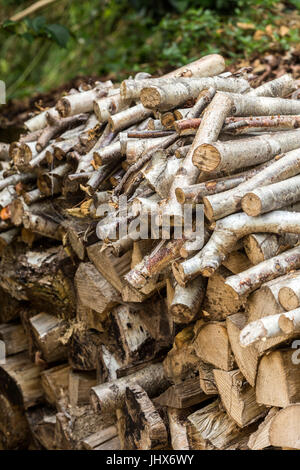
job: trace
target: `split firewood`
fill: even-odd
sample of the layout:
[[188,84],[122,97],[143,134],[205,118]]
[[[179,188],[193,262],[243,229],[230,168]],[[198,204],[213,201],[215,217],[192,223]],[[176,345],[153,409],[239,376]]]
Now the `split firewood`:
[[257,430],[250,436],[248,443],[248,447],[252,450],[261,450],[270,447],[271,445],[269,434],[269,429],[274,417],[275,417],[279,410],[278,408],[274,407],[269,410],[269,411],[263,422],[259,426]]
[[78,406],[85,405],[89,404],[89,396],[91,388],[96,385],[96,376],[94,372],[73,371],[71,370],[69,374],[69,394],[70,404],[73,406]]
[[0,324],[0,339],[5,346],[5,353],[6,357],[28,350],[28,340],[23,328],[22,325],[15,323],[11,323],[7,324],[3,323],[4,324]]
[[68,385],[69,375],[71,370],[70,366],[66,364],[62,364],[43,371],[41,374],[41,382],[45,398],[48,403],[59,411],[60,406],[59,403],[62,397],[66,395],[68,390]]
[[122,256],[116,256],[114,253],[114,249],[112,246],[102,247],[102,242],[97,243],[87,248],[87,252],[90,260],[111,285],[120,292],[122,292],[124,282],[123,277],[130,269],[132,253],[131,251],[126,251]]
[[81,442],[85,440],[89,436],[105,426],[104,424],[102,416],[94,413],[90,406],[91,405],[86,405],[74,408],[67,404],[62,410],[62,411],[56,414],[55,441],[55,448],[58,450],[73,450],[81,448]]
[[40,313],[40,314],[31,318],[30,321],[37,347],[39,351],[41,351],[43,360],[49,363],[63,360],[67,358],[67,348],[59,341],[64,336],[67,326],[66,322],[46,313]]
[[[67,273],[69,265],[68,257],[62,248],[52,247],[42,250],[36,248],[25,253],[23,245],[16,245],[14,249],[8,248],[1,258],[1,266],[0,285],[17,300],[30,300],[32,304],[43,310],[62,318],[69,318],[74,315],[74,305],[75,301],[74,294],[73,285]],[[5,265],[5,270],[1,267]]]
[[168,353],[163,363],[166,376],[170,382],[177,384],[194,377],[198,375],[198,367],[200,359],[196,354],[193,342],[195,335],[194,329],[191,325],[182,330],[176,335],[172,349]]
[[82,444],[83,449],[88,450],[118,450],[120,447],[120,442],[118,442],[117,429],[115,425],[111,425],[106,428],[104,428],[99,431],[95,433],[90,435],[83,440],[81,444]]
[[162,406],[166,406],[179,409],[187,408],[197,404],[201,403],[209,398],[202,390],[199,383],[199,376],[194,378],[188,379],[181,383],[174,385],[170,387],[158,397],[154,399],[155,404],[158,404]]
[[257,349],[252,345],[246,347],[242,347],[240,343],[240,333],[246,324],[247,320],[246,316],[242,313],[237,313],[227,317],[226,321],[228,337],[234,356],[236,362],[241,372],[246,379],[249,384],[254,387],[256,378],[259,356]]
[[211,364],[200,361],[198,366],[199,370],[200,387],[206,395],[217,395],[218,393],[215,380],[214,373],[214,366]]
[[[188,437],[192,449],[204,450],[221,449],[225,449],[236,444],[235,448],[239,448],[239,441],[246,436],[248,437],[251,432],[250,427],[241,429],[220,407],[218,400],[217,400],[212,403],[188,416],[189,425],[188,428]],[[247,448],[246,444],[242,441],[243,449]],[[196,444],[196,448],[193,444],[193,440]]]
[[8,391],[10,390],[8,399],[13,405],[17,405],[27,409],[36,405],[43,401],[43,391],[41,385],[41,381],[40,374],[42,370],[41,366],[32,363],[29,359],[26,353],[19,353],[19,354],[8,357],[5,364],[0,365],[0,391],[7,396]]
[[299,365],[297,360],[293,360],[294,350],[289,348],[277,350],[263,356],[259,364],[256,383],[256,402],[271,406],[285,407],[291,404],[299,402],[300,395],[299,382]]
[[263,405],[257,405],[255,397],[255,389],[248,384],[239,370],[227,371],[214,369],[214,375],[217,389],[220,395],[220,398],[228,414],[239,426],[243,428],[251,423],[252,423],[264,416],[267,410]]
[[73,369],[83,371],[95,371],[97,368],[102,342],[102,338],[100,333],[92,329],[86,329],[85,325],[79,324],[72,332],[71,338],[67,340],[69,345],[68,352],[68,360]]
[[201,324],[193,343],[196,354],[202,361],[212,364],[217,368],[227,371],[234,369],[234,360],[229,341],[225,322],[208,322],[210,323]]
[[117,426],[122,450],[128,450],[137,449],[142,450],[163,449],[167,448],[168,440],[167,429],[159,413],[155,408],[149,397],[140,385],[129,385],[126,389],[125,407],[118,414],[118,422]]
[[269,428],[269,440],[271,445],[277,447],[281,447],[287,449],[299,450],[300,448],[299,439],[300,435],[299,428],[299,420],[300,408],[299,404],[290,405],[285,408],[278,411],[275,415],[271,421]]
[[[76,273],[75,280],[78,295],[83,305],[91,308],[102,315],[108,314],[112,308],[119,302],[119,296],[117,292],[104,278],[91,263],[81,263]],[[88,290],[86,289],[87,281],[89,286]]]
[[190,445],[188,441],[187,430],[187,418],[192,412],[192,408],[180,409],[172,408],[168,405],[168,416],[171,445],[174,450],[190,450]]
[[34,409],[26,410],[26,417],[30,430],[33,440],[34,445],[40,450],[55,450],[55,442],[54,444],[55,437],[56,415],[52,408],[47,406],[43,406]]
[[29,430],[27,421],[24,413],[22,407],[10,401],[5,394],[0,393],[0,450],[24,450],[28,447],[29,441]]

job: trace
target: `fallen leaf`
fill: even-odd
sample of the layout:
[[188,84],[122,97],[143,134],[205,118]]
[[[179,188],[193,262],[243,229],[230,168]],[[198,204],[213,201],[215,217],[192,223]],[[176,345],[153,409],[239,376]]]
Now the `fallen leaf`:
[[281,26],[279,30],[279,33],[281,37],[284,37],[285,35],[289,34],[290,31],[288,27],[286,26]]
[[252,23],[244,23],[238,22],[237,25],[240,29],[247,30],[252,30],[256,28],[256,26]]
[[253,38],[255,40],[259,40],[264,36],[266,35],[266,32],[262,30],[258,30],[254,33]]

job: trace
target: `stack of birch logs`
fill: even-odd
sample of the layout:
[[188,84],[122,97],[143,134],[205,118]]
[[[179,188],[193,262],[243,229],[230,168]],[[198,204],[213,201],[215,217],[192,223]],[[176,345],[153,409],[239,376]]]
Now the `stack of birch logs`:
[[[110,80],[68,91],[52,109],[46,109],[25,122],[27,132],[10,145],[0,144],[1,175],[0,186],[0,448],[9,449],[214,449],[300,449],[300,297],[300,102],[296,98],[297,82],[288,74],[255,88],[255,77],[248,68],[232,74],[226,71],[223,57],[211,54],[157,79],[141,72],[116,86]],[[183,212],[186,204],[195,209],[203,204],[205,213],[202,246],[194,232],[175,239],[175,230],[184,224]],[[146,236],[136,229],[137,221],[149,221],[150,213],[157,230],[150,225]],[[163,220],[166,215],[172,221],[168,237],[165,233]],[[127,213],[121,211],[120,196],[127,197]]]

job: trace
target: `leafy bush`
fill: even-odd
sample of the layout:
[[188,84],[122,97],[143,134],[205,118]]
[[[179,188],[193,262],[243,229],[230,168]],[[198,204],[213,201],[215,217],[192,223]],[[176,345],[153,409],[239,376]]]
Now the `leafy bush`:
[[[282,52],[299,43],[299,32],[300,16],[297,11],[300,0],[290,0],[284,4],[274,0],[188,0],[103,0],[83,0],[76,2],[69,0],[60,0],[42,11],[44,16],[30,17],[18,23],[5,22],[0,32],[0,39],[2,47],[0,58],[0,77],[6,81],[9,96],[19,97],[50,89],[78,75],[97,75],[120,79],[129,74],[139,70],[146,70],[152,72],[164,72],[175,66],[180,66],[205,54],[217,52],[222,53],[229,61],[243,56],[247,58],[270,51]],[[3,8],[1,14],[8,18],[15,12],[16,6],[21,10],[33,2],[31,1],[2,0]]]

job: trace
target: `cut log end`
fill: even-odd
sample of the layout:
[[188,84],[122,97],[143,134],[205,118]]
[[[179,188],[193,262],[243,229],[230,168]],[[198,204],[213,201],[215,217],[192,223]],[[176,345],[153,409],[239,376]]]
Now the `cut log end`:
[[161,101],[161,96],[160,91],[158,88],[154,87],[146,87],[141,91],[140,98],[142,103],[144,107],[148,108],[153,109],[157,108],[160,105]]
[[260,214],[262,209],[262,206],[261,201],[259,197],[253,193],[252,194],[251,192],[246,194],[243,198],[241,203],[243,211],[248,215],[251,216],[256,216]]
[[203,144],[196,148],[193,154],[193,164],[198,168],[203,171],[207,172],[211,172],[216,170],[220,164],[221,160],[221,156],[219,151],[214,145],[210,144]]
[[284,315],[281,315],[278,321],[278,324],[280,328],[284,334],[292,334],[295,328],[293,320],[289,318]]
[[61,117],[67,117],[69,114],[71,110],[71,108],[70,104],[68,100],[64,98],[60,99],[62,100],[59,100],[56,106],[56,109]]
[[279,292],[278,297],[279,301],[283,308],[287,311],[293,310],[299,307],[300,306],[299,302],[299,298],[292,288],[288,287],[282,287]]

